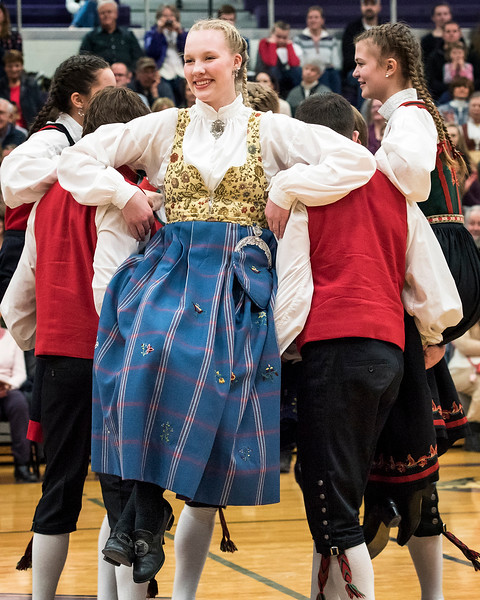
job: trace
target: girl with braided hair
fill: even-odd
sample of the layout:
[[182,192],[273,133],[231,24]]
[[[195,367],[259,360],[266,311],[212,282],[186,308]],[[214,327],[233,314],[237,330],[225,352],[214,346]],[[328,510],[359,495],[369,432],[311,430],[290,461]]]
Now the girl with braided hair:
[[[458,324],[443,331],[443,345],[424,348],[410,316],[405,315],[406,340],[405,373],[398,398],[381,436],[365,497],[364,534],[372,556],[378,554],[388,541],[390,527],[400,525],[397,541],[401,546],[407,542],[421,583],[423,599],[442,598],[442,521],[438,512],[438,499],[435,482],[438,478],[438,455],[446,451],[455,440],[465,436],[466,420],[444,358],[444,345],[461,335],[475,323],[480,315],[480,260],[473,240],[463,225],[457,177],[464,169],[463,160],[451,143],[447,129],[425,85],[420,48],[409,27],[398,22],[374,27],[356,37],[356,67],[354,74],[359,82],[363,97],[380,100],[383,104],[379,111],[387,122],[381,146],[375,155],[378,166],[410,202],[417,202],[432,226],[456,283],[463,306],[463,319]],[[469,558],[474,559],[474,555],[466,551]]]
[[31,128],[28,140],[19,146],[2,162],[1,177],[2,196],[7,207],[5,222],[6,229],[5,242],[0,253],[0,301],[3,296],[18,262],[24,243],[26,224],[32,207],[57,179],[56,170],[59,156],[64,148],[76,142],[81,137],[83,118],[90,97],[98,90],[108,85],[115,85],[115,80],[109,66],[103,59],[93,56],[72,56],[59,65],[53,77],[47,101],[38,114]]
[[[181,514],[175,534],[176,571],[172,599],[193,600],[209,547],[218,507],[229,505],[262,505],[279,501],[279,453],[280,361],[273,320],[273,301],[276,287],[274,234],[281,238],[290,206],[297,198],[306,203],[333,202],[368,180],[375,169],[373,157],[358,145],[326,128],[311,126],[273,112],[257,113],[248,105],[246,79],[247,45],[235,27],[223,19],[199,21],[187,33],[184,75],[197,100],[190,109],[171,108],[136,120],[127,125],[107,126],[85,138],[61,156],[58,181],[82,204],[100,196],[130,214],[131,231],[140,238],[146,233],[152,213],[141,194],[116,176],[115,165],[124,164],[145,171],[152,186],[164,189],[167,222],[147,244],[144,254],[134,255],[120,267],[109,286],[102,309],[94,369],[94,399],[92,466],[97,471],[136,480],[135,491],[104,549],[106,559],[119,564],[133,564],[134,581],[145,581],[160,569],[165,559],[162,542],[174,515],[162,492],[167,488],[188,500]],[[234,549],[226,539],[223,548]]]

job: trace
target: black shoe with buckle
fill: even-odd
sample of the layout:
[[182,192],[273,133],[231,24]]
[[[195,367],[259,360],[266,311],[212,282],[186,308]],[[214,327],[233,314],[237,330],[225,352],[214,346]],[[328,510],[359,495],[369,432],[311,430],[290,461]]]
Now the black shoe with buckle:
[[173,510],[170,504],[164,499],[164,513],[161,527],[157,533],[153,534],[149,531],[141,529],[135,530],[133,534],[135,554],[135,559],[133,565],[133,579],[136,584],[148,582],[154,577],[164,564],[165,556],[163,548],[165,531],[171,529],[174,521]]
[[385,547],[389,541],[390,529],[394,527],[398,527],[402,518],[395,502],[391,498],[386,498],[383,502],[375,504],[371,507],[365,506],[365,512],[363,524],[363,532],[370,556],[373,560]]
[[104,560],[109,563],[118,566],[121,564],[129,567],[133,564],[135,557],[134,543],[129,535],[124,532],[114,530],[108,539],[102,552],[104,556]]

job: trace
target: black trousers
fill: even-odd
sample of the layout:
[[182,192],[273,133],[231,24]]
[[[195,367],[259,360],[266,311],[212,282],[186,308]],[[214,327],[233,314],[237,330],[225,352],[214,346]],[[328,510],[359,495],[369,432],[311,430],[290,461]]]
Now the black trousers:
[[92,380],[93,360],[58,356],[45,357],[45,367],[41,395],[41,420],[44,437],[44,449],[46,461],[46,467],[42,490],[42,495],[35,512],[32,529],[36,533],[51,535],[69,533],[75,530],[81,508],[84,483],[88,471],[91,443]]
[[318,553],[329,554],[333,546],[342,551],[363,543],[364,539],[359,520],[359,512],[376,443],[398,391],[403,371],[403,355],[401,349],[390,343],[364,338],[347,338],[309,343],[302,348],[303,374],[298,397],[298,449],[302,470],[304,501],[309,525]]

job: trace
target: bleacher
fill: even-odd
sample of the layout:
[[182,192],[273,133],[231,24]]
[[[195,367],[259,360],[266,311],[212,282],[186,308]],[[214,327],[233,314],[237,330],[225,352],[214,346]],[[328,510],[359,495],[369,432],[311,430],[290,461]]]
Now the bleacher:
[[[360,15],[359,0],[323,0],[318,3],[323,9],[327,28],[336,29],[342,29],[351,21]],[[435,2],[428,0],[397,0],[397,19],[407,23],[414,28],[423,29],[428,29],[432,27],[430,17],[431,7]],[[275,0],[275,20],[283,20],[287,22],[295,29],[305,28],[305,17],[308,7],[317,3],[306,0],[297,0],[294,4],[289,0]],[[462,27],[474,27],[480,20],[480,4],[471,0],[449,0],[452,9],[452,13]],[[244,0],[245,8],[255,15],[258,27],[263,28],[268,27],[268,4],[266,0]],[[382,1],[382,17],[387,21],[390,17],[390,3],[386,0]]]
[[[65,9],[65,0],[23,0],[22,13],[23,27],[68,27],[73,16]],[[324,10],[327,27],[333,29],[343,29],[345,25],[359,15],[359,0],[321,0],[320,4]],[[397,0],[397,18],[419,29],[431,29],[430,13],[433,0]],[[302,29],[305,25],[305,17],[308,7],[315,4],[315,0],[297,0],[293,5],[291,0],[275,0],[275,19],[287,21],[294,29]],[[471,28],[480,21],[480,5],[472,0],[450,0],[453,15],[459,21],[461,26]],[[247,11],[255,17],[257,27],[263,29],[268,27],[268,0],[243,0],[243,7],[241,0],[232,0],[239,13]],[[142,8],[142,3],[137,0],[130,2],[119,0],[119,25],[131,26],[131,10],[137,12]],[[194,20],[206,15],[207,2],[185,0],[182,12],[182,20],[189,22],[188,16],[190,12],[195,14]],[[12,22],[16,24],[17,0],[6,0],[5,2],[10,12]],[[382,2],[382,16],[387,21],[390,16],[390,5],[388,0]],[[161,1],[156,2],[151,0],[151,11],[155,11]],[[134,21],[140,23],[144,20],[135,17]],[[214,8],[222,2],[214,1]]]
[[[69,27],[72,21],[72,15],[65,9],[65,0],[27,0],[22,1],[22,23],[23,27],[43,27],[47,28],[64,27]],[[126,26],[130,26],[130,7],[126,4],[119,3],[119,25]],[[4,3],[8,8],[13,26],[17,23],[17,4],[16,0],[4,0]]]

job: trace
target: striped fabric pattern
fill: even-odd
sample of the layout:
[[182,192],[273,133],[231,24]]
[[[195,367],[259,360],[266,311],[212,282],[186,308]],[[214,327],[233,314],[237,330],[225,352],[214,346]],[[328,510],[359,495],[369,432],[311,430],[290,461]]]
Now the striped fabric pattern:
[[[143,254],[133,256],[122,265],[107,290],[100,320],[94,370],[92,466],[95,471],[151,482],[198,502],[219,505],[250,505],[271,503],[279,501],[279,432],[280,362],[273,321],[273,303],[276,279],[261,248],[251,245],[234,252],[238,240],[253,234],[253,228],[230,223],[192,221],[168,224],[155,235]],[[275,242],[271,233],[265,229],[261,236],[275,256]],[[259,306],[251,297],[267,299],[266,306]]]

